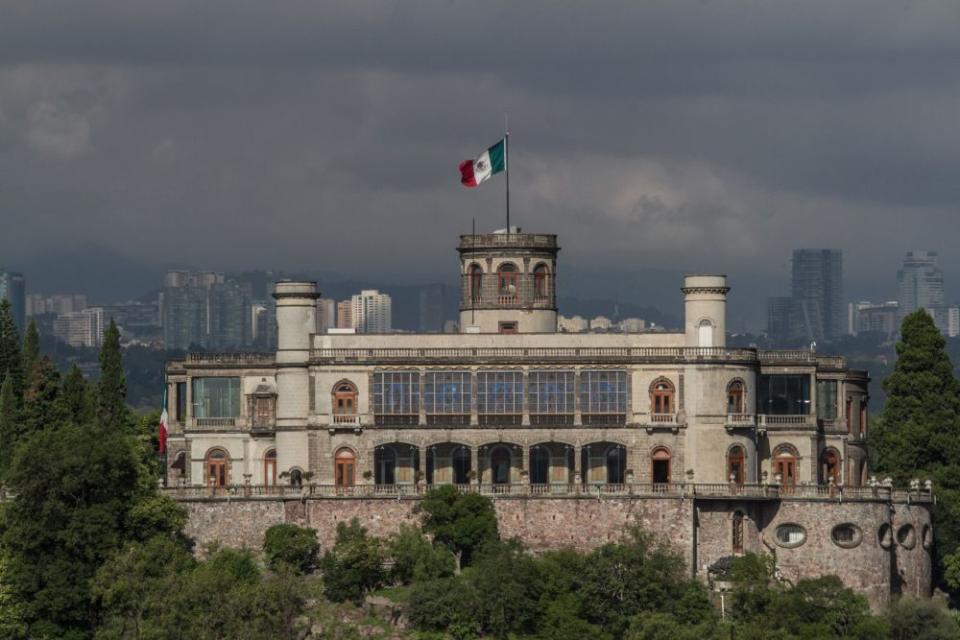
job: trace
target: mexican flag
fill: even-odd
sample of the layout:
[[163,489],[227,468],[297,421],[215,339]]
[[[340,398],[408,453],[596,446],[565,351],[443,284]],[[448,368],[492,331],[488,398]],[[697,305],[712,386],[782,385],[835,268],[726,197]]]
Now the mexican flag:
[[467,187],[477,187],[493,175],[504,171],[507,163],[506,148],[506,137],[474,159],[461,162],[459,166],[462,184]]
[[159,454],[161,455],[165,454],[166,450],[168,431],[167,424],[168,420],[167,403],[167,394],[165,388],[164,395],[164,399],[163,408],[160,417],[158,437],[158,444]]

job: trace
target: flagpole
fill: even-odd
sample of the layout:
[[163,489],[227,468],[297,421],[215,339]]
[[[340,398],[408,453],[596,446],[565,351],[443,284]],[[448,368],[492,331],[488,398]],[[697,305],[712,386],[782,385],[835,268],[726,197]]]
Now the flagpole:
[[505,125],[504,148],[505,178],[506,194],[506,219],[507,233],[511,234],[510,217],[510,203],[509,180],[509,142],[509,132],[508,117],[505,113]]

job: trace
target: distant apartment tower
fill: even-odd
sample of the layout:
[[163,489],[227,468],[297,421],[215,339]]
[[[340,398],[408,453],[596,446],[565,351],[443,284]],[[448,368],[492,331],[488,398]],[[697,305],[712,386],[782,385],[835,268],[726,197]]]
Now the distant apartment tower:
[[352,299],[337,302],[337,311],[336,328],[353,328]]
[[890,338],[897,330],[899,319],[899,303],[895,301],[889,301],[881,303],[875,303],[866,301],[849,304],[849,322],[848,332],[852,335],[869,332],[882,334]]
[[792,337],[793,331],[791,325],[791,319],[793,315],[793,299],[789,297],[780,296],[778,297],[770,297],[767,301],[767,336],[773,344],[781,345],[790,341]]
[[391,297],[387,294],[383,294],[376,290],[362,290],[360,294],[355,294],[352,298],[351,311],[353,327],[360,333],[390,333],[392,326],[392,304]]
[[226,349],[240,348],[251,344],[253,340],[252,292],[250,284],[227,279],[222,273],[205,272],[171,271],[166,275],[163,296],[163,326],[164,344],[167,349],[185,350],[195,346]]
[[14,320],[21,333],[24,331],[26,319],[26,305],[25,278],[21,273],[0,271],[0,299],[5,299],[10,302],[11,310]]
[[798,337],[811,340],[830,340],[841,336],[844,331],[844,311],[842,254],[839,250],[821,249],[796,249],[793,253],[792,276],[792,299],[791,322],[801,333]]
[[446,320],[447,298],[446,288],[443,284],[435,283],[421,288],[419,295],[419,332],[442,332]]
[[320,298],[317,300],[316,329],[316,333],[326,333],[327,329],[337,327],[337,301],[330,298]]
[[936,252],[928,251],[909,251],[905,256],[902,266],[897,273],[900,310],[900,320],[911,313],[921,308],[925,309],[936,317],[937,310],[944,306],[944,288],[943,271],[938,265],[938,257]]
[[105,328],[105,316],[104,309],[100,307],[94,307],[80,311],[61,314],[54,321],[54,334],[56,338],[73,347],[101,347]]
[[26,313],[28,317],[46,314],[59,315],[81,311],[87,307],[87,297],[82,294],[57,294],[46,296],[39,294],[31,294],[26,297]]

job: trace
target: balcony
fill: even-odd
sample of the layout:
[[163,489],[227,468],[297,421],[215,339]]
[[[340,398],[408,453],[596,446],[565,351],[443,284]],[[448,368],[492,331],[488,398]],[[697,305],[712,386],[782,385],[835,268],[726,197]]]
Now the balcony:
[[752,414],[736,413],[727,415],[725,425],[728,430],[739,428],[752,428],[756,426],[756,416]]
[[237,427],[238,419],[239,418],[210,417],[212,418],[195,418],[195,424],[199,428]]
[[246,366],[254,366],[273,365],[275,362],[275,354],[271,353],[241,353],[190,353],[185,361],[191,365],[223,365]]
[[362,426],[361,416],[354,414],[334,414],[332,417],[332,424],[339,426],[352,427],[357,427]]
[[818,426],[816,416],[799,414],[787,415],[762,414],[758,416],[757,428],[762,430],[771,429],[788,429],[809,428],[814,429]]
[[460,243],[458,248],[459,252],[483,249],[499,249],[508,248],[557,250],[557,237],[553,234],[509,233],[490,233],[488,234],[465,234],[460,236]]

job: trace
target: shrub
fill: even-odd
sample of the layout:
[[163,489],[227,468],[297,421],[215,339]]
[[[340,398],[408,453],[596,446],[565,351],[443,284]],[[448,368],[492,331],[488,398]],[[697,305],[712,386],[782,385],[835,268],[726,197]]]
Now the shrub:
[[338,524],[336,544],[323,557],[320,564],[324,578],[324,592],[327,598],[334,602],[343,602],[349,600],[357,604],[361,603],[368,592],[377,588],[384,583],[386,576],[383,566],[384,556],[380,540],[368,536],[366,531],[354,518],[349,525],[342,522]]
[[273,570],[277,570],[282,566],[287,566],[298,574],[311,573],[317,566],[320,546],[314,529],[301,527],[291,524],[279,524],[271,527],[266,532],[263,545],[263,550],[267,559],[268,566]]

